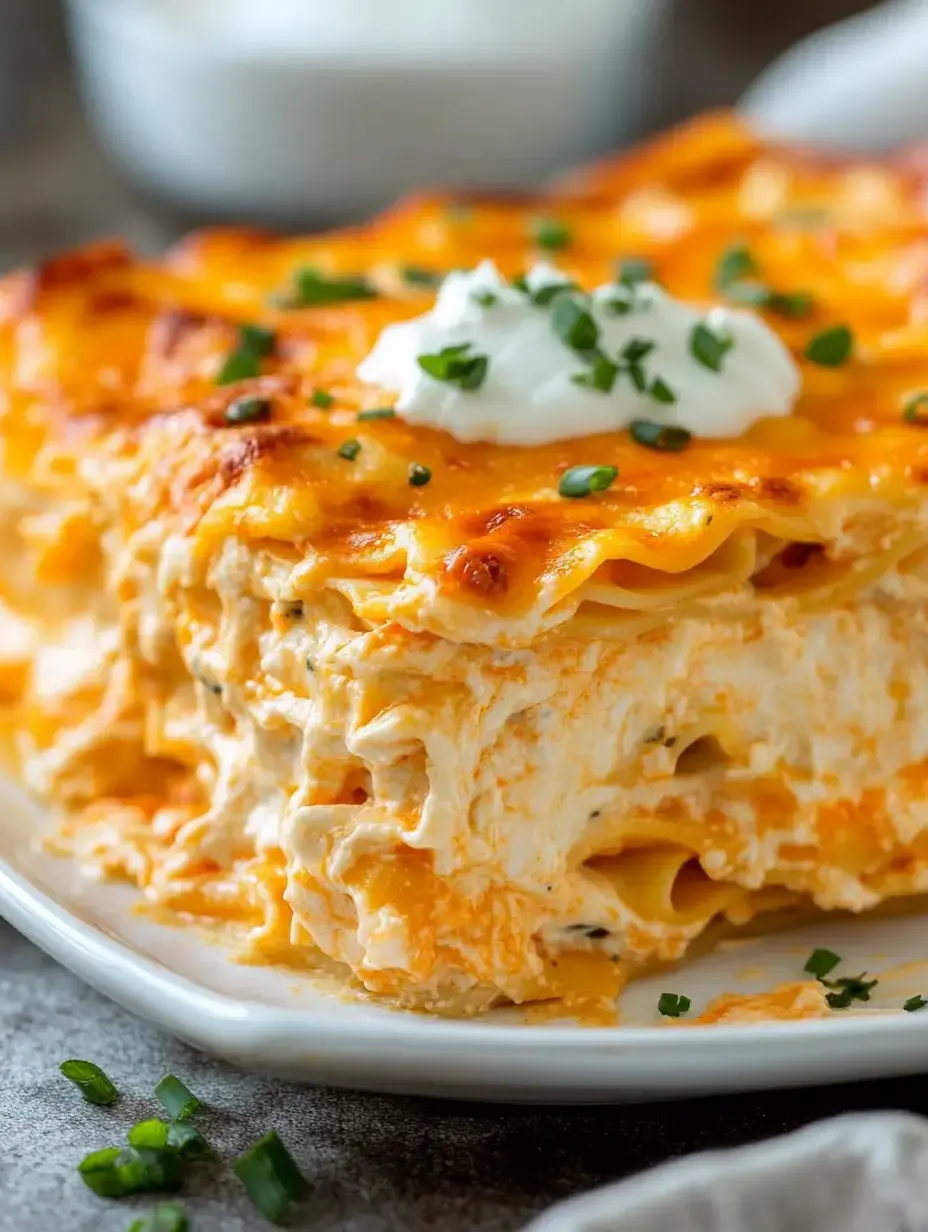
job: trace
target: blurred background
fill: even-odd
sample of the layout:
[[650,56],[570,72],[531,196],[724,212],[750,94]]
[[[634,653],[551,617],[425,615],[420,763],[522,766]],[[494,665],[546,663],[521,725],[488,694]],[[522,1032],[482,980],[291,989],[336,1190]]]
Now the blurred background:
[[[876,7],[861,0],[538,0],[0,0],[0,270],[103,233],[120,233],[145,251],[159,248],[198,222],[229,218],[311,228],[360,216],[411,187],[432,182],[528,184],[709,106],[735,102],[771,61],[811,32]],[[885,9],[925,10],[922,0],[893,0]],[[918,45],[920,79],[928,50]],[[859,26],[866,44],[871,26]]]

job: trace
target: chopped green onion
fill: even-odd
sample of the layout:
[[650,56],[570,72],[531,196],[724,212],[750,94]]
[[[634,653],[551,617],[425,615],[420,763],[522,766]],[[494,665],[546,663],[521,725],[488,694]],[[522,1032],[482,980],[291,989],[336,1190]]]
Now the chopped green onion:
[[849,327],[843,324],[828,328],[816,335],[807,343],[803,353],[806,359],[817,365],[827,367],[839,367],[849,359],[853,348],[853,336]]
[[630,436],[637,444],[660,451],[675,452],[681,451],[689,445],[692,438],[690,432],[681,427],[665,426],[646,420],[634,420],[629,427]]
[[635,306],[633,292],[629,288],[624,295],[615,295],[608,299],[603,301],[603,307],[610,315],[619,316],[627,315],[632,312]]
[[605,355],[597,354],[593,360],[590,370],[586,372],[574,374],[571,378],[572,383],[606,393],[611,392],[620,370],[618,365],[609,360]]
[[203,1136],[191,1125],[182,1121],[173,1121],[168,1125],[167,1146],[176,1150],[183,1159],[191,1159],[200,1158],[211,1154],[210,1148]]
[[928,1000],[919,995],[912,996],[904,1003],[903,1010],[907,1012],[915,1012],[922,1009],[928,1004]]
[[112,1147],[93,1152],[84,1158],[78,1167],[78,1171],[85,1185],[101,1197],[117,1197],[158,1190],[173,1191],[179,1187],[181,1179],[181,1164],[179,1154],[171,1148],[157,1150],[146,1148],[141,1149]]
[[475,292],[472,297],[475,303],[479,306],[485,308],[489,308],[495,306],[498,302],[498,295],[492,291]]
[[733,338],[716,334],[706,323],[697,323],[692,330],[690,338],[690,350],[695,360],[708,369],[717,373],[721,371],[722,361],[724,357],[734,344]]
[[656,341],[634,337],[626,344],[621,353],[622,357],[627,363],[632,365],[637,364],[654,350]]
[[820,979],[829,974],[841,961],[841,957],[826,949],[816,949],[811,954],[805,964],[804,971]]
[[307,1188],[306,1182],[291,1156],[275,1131],[271,1130],[234,1161],[233,1168],[253,1203],[270,1223],[281,1224],[289,1214],[291,1205],[305,1195]]
[[463,390],[476,390],[483,382],[487,373],[489,361],[486,355],[467,355],[472,346],[471,342],[445,347],[439,353],[419,355],[417,359],[419,366],[434,379],[448,383],[456,384]]
[[85,1100],[90,1103],[103,1106],[113,1104],[118,1097],[117,1088],[103,1071],[96,1064],[83,1060],[71,1059],[63,1062],[59,1067],[60,1073],[80,1089]]
[[128,1132],[127,1136],[130,1146],[137,1148],[145,1148],[156,1151],[164,1149],[168,1144],[168,1123],[161,1119],[153,1118],[134,1125]]
[[524,274],[513,276],[511,283],[513,288],[524,294],[530,294],[530,290],[528,285],[527,278]]
[[361,445],[359,441],[355,439],[350,439],[343,442],[338,448],[337,453],[339,457],[351,461],[355,460],[361,450]]
[[589,311],[574,298],[567,296],[560,296],[554,302],[551,314],[552,327],[560,339],[573,350],[582,352],[595,348],[599,337],[599,329]]
[[178,1204],[161,1204],[150,1214],[137,1219],[129,1228],[127,1232],[189,1232],[189,1223],[184,1208]]
[[402,279],[409,285],[430,288],[434,288],[440,285],[444,279],[444,274],[414,265],[407,265],[401,268]]
[[812,295],[807,292],[785,292],[769,291],[763,305],[768,311],[785,318],[798,319],[806,317],[811,313],[814,301]]
[[157,1084],[154,1090],[155,1096],[173,1120],[182,1121],[187,1121],[200,1105],[199,1099],[188,1089],[184,1083],[172,1074],[166,1074]]
[[327,409],[331,407],[335,401],[334,396],[330,393],[320,389],[313,390],[310,401],[313,405],[322,409]]
[[245,397],[234,400],[227,408],[225,412],[225,420],[227,424],[237,425],[267,421],[272,411],[272,403],[268,398],[252,397]]
[[363,422],[396,418],[396,411],[392,408],[375,408],[362,411],[357,414],[357,421]]
[[270,354],[276,345],[276,336],[274,332],[258,325],[245,324],[239,327],[237,347],[225,360],[216,378],[216,384],[223,385],[257,377],[260,373],[261,359]]
[[644,258],[627,258],[620,261],[617,268],[618,278],[620,282],[629,286],[654,280],[654,266],[652,261]]
[[560,496],[568,498],[583,498],[595,492],[607,490],[614,482],[618,475],[618,468],[609,464],[599,466],[576,466],[565,471],[560,480],[558,490]]
[[577,284],[572,281],[546,283],[534,292],[530,292],[533,303],[540,308],[548,307],[556,297],[566,292],[577,290]]
[[409,485],[416,487],[426,486],[430,481],[432,477],[432,473],[429,468],[421,464],[415,462],[410,465],[409,472]]
[[736,282],[756,276],[760,272],[756,261],[746,246],[742,245],[735,245],[725,250],[717,262],[715,273],[715,283],[717,288],[721,290],[727,290]]
[[168,1204],[160,1204],[149,1214],[138,1219],[129,1227],[128,1232],[189,1232],[189,1223],[184,1209],[180,1204],[172,1203]]
[[293,309],[324,306],[345,302],[369,300],[378,297],[377,289],[363,276],[338,276],[328,277],[312,267],[304,267],[295,271],[292,282],[292,289],[277,300],[279,307]]
[[902,412],[902,417],[905,421],[918,426],[928,426],[928,392],[920,392],[907,401]]
[[691,1007],[691,1000],[684,995],[669,993],[662,993],[658,1001],[658,1010],[661,1015],[673,1018],[677,1018],[689,1011]]
[[569,228],[564,224],[555,219],[540,219],[534,224],[533,233],[533,239],[537,246],[552,251],[557,251],[565,248],[572,242],[572,234]]
[[[677,396],[673,389],[661,378],[655,378],[648,391],[649,395],[656,401],[665,404],[674,404],[677,400]],[[690,438],[688,432],[686,437]]]

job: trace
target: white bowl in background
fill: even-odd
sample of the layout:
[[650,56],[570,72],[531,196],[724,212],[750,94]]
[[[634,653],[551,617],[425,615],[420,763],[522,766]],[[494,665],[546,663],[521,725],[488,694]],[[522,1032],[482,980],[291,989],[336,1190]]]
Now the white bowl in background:
[[349,0],[68,0],[74,42],[88,107],[107,145],[132,175],[160,193],[200,211],[295,218],[360,214],[380,206],[418,185],[464,184],[507,189],[533,183],[638,134],[649,89],[651,55],[667,7],[661,0]]

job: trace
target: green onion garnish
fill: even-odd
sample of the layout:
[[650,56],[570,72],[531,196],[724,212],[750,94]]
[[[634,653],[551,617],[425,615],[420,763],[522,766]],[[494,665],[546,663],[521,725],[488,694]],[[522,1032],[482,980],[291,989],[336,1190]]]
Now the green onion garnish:
[[676,394],[667,383],[660,378],[655,378],[648,390],[650,397],[659,403],[668,404],[672,404],[676,402],[677,398]]
[[574,374],[571,378],[572,383],[606,393],[611,392],[620,371],[619,366],[611,361],[604,355],[598,353],[593,360],[590,371]]
[[356,417],[358,422],[363,422],[396,418],[396,411],[392,408],[375,408],[359,412]]
[[270,1222],[280,1224],[286,1219],[293,1203],[300,1200],[306,1193],[307,1185],[296,1164],[275,1131],[271,1130],[234,1161],[233,1168],[253,1203]]
[[624,295],[614,295],[607,300],[603,301],[602,306],[610,315],[617,316],[622,316],[627,315],[634,309],[635,305],[633,294],[630,287]]
[[533,230],[533,238],[536,246],[552,251],[557,251],[565,248],[572,242],[572,234],[569,228],[564,224],[555,219],[538,219],[534,225]]
[[245,324],[239,327],[237,347],[225,360],[216,378],[216,383],[220,385],[230,384],[242,380],[255,378],[260,374],[261,360],[272,352],[276,344],[276,336],[273,331],[254,325]]
[[320,389],[313,390],[310,401],[313,405],[322,409],[327,409],[331,407],[335,400],[334,396],[330,393]]
[[402,278],[408,285],[429,288],[434,288],[440,285],[445,277],[442,273],[434,271],[415,265],[407,265],[401,268]]
[[839,367],[849,359],[853,348],[853,336],[849,327],[843,324],[828,328],[816,335],[807,343],[803,353],[805,358],[816,365],[827,367]]
[[200,1101],[186,1086],[183,1082],[171,1074],[166,1074],[157,1084],[154,1089],[155,1096],[172,1120],[186,1121],[200,1105]]
[[619,475],[616,466],[602,465],[600,466],[576,466],[565,471],[560,480],[558,490],[560,496],[568,498],[583,498],[595,492],[607,490]]
[[533,303],[540,308],[548,307],[556,297],[566,292],[577,290],[577,284],[572,281],[565,281],[545,284],[535,291],[530,293]]
[[377,297],[378,291],[364,276],[338,276],[328,277],[312,267],[303,267],[294,272],[291,290],[276,300],[277,306],[290,309],[325,306],[344,302],[370,300]]
[[419,487],[427,485],[430,481],[432,477],[432,473],[429,468],[421,464],[415,462],[410,465],[409,472],[409,485]]
[[806,292],[785,292],[769,291],[763,305],[768,311],[785,318],[798,319],[806,317],[811,313],[814,301],[810,293]]
[[463,390],[475,390],[481,386],[487,374],[489,361],[486,355],[467,355],[473,344],[464,343],[443,348],[439,353],[419,355],[417,361],[422,370],[437,380],[457,385]]
[[665,426],[646,420],[635,420],[630,424],[629,431],[631,437],[637,444],[660,451],[675,452],[681,451],[689,445],[692,438],[690,432],[681,427]]
[[189,1232],[189,1224],[185,1210],[181,1205],[173,1203],[159,1205],[149,1214],[138,1219],[129,1227],[128,1232]]
[[842,960],[839,956],[826,949],[816,949],[811,954],[805,964],[804,971],[820,979],[829,974]]
[[595,348],[599,337],[599,329],[589,311],[573,297],[560,295],[554,302],[551,314],[552,327],[560,339],[573,350],[583,352]]
[[103,1106],[113,1104],[119,1096],[117,1088],[103,1071],[96,1064],[83,1060],[71,1059],[63,1062],[59,1067],[60,1073],[80,1089],[85,1100],[90,1103]]
[[84,1158],[78,1167],[81,1178],[86,1186],[102,1197],[118,1197],[159,1190],[174,1191],[179,1187],[181,1180],[181,1162],[179,1154],[171,1147],[161,1149],[112,1147],[93,1152]]
[[168,1144],[168,1123],[157,1117],[135,1124],[128,1132],[127,1138],[130,1146],[138,1149],[145,1148],[156,1151],[164,1149]]
[[198,1130],[188,1123],[181,1121],[172,1121],[168,1127],[167,1140],[167,1146],[177,1151],[182,1158],[187,1159],[200,1158],[212,1154],[209,1146]]
[[715,283],[717,288],[724,291],[729,289],[733,283],[758,275],[759,269],[756,261],[745,245],[735,245],[725,250],[717,262],[715,273]]
[[928,1000],[919,995],[912,996],[904,1003],[903,1010],[907,1012],[915,1012],[922,1009],[928,1004]]
[[908,400],[903,408],[902,417],[905,421],[918,426],[928,426],[928,392],[920,392]]
[[475,303],[479,306],[485,308],[489,308],[495,306],[498,302],[498,295],[492,291],[475,292],[472,297]]
[[245,397],[234,400],[225,410],[225,420],[227,424],[234,425],[262,422],[271,417],[272,405],[270,399],[257,397]]
[[669,993],[662,993],[658,1001],[658,1010],[661,1015],[673,1018],[677,1018],[686,1013],[691,1007],[691,1000],[684,995]]
[[734,344],[734,339],[715,333],[706,323],[697,323],[692,330],[690,338],[690,350],[695,360],[705,367],[717,373],[721,371],[722,361],[724,357]]
[[829,988],[838,990],[827,995],[826,999],[830,1007],[834,1009],[847,1009],[855,999],[866,1003],[870,998],[870,991],[877,984],[879,980],[865,981],[864,976],[866,972],[857,977],[843,977],[833,981],[821,980],[823,984]]
[[361,450],[361,445],[359,441],[355,439],[350,439],[343,442],[338,448],[337,453],[339,457],[351,461],[355,460]]
[[619,262],[617,268],[618,279],[621,283],[631,286],[636,284],[654,280],[654,266],[652,261],[644,258],[626,258]]

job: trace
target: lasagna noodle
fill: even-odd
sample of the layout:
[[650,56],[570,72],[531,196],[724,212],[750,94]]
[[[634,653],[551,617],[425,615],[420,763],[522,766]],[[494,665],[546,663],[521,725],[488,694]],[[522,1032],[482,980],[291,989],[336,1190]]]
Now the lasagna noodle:
[[[926,888],[928,724],[926,653],[928,436],[899,409],[925,383],[928,247],[916,164],[838,166],[763,145],[728,117],[713,116],[626,159],[591,169],[531,203],[417,197],[364,228],[288,241],[231,229],[202,233],[152,264],[108,244],[60,257],[0,284],[0,364],[5,556],[0,568],[0,693],[14,705],[22,776],[60,812],[61,842],[89,873],[133,880],[153,903],[241,930],[259,960],[332,963],[357,986],[400,1005],[469,1014],[506,999],[606,999],[647,963],[678,959],[714,918],[740,923],[803,903],[857,911]],[[770,319],[799,360],[808,335],[839,318],[852,323],[856,356],[845,369],[804,368],[804,393],[791,418],[761,422],[736,441],[695,441],[682,453],[651,452],[621,433],[523,449],[462,443],[391,417],[358,421],[358,409],[389,405],[389,393],[361,387],[354,369],[385,324],[424,310],[432,293],[397,277],[406,264],[447,271],[492,253],[509,275],[531,262],[531,220],[541,212],[563,220],[573,237],[561,263],[585,287],[604,280],[615,253],[649,258],[673,294],[695,301],[716,297],[713,265],[729,244],[747,244],[770,286],[810,291],[809,319]],[[368,274],[380,295],[308,307],[285,306],[295,269],[312,265],[334,276]],[[248,323],[274,331],[256,375],[225,387],[215,380]],[[558,498],[558,475],[593,459],[618,466],[617,484],[585,502]],[[247,395],[267,400],[267,419],[234,427],[224,417],[231,399]],[[407,482],[416,461],[433,474],[421,489]],[[348,436],[362,446],[351,464],[336,452]]]

